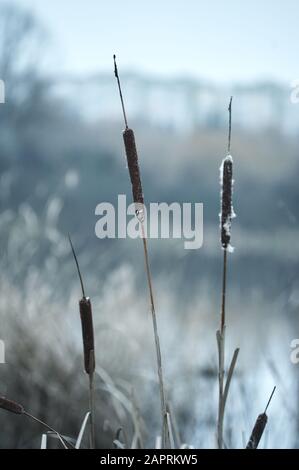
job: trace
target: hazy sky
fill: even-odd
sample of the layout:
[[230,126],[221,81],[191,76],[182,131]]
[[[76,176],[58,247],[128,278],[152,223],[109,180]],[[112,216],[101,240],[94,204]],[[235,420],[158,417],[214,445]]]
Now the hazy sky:
[[234,80],[249,81],[253,78],[274,78],[288,82],[299,78],[299,0],[291,0],[150,0],[16,0],[16,2],[27,6],[37,13],[52,36],[51,59],[61,71],[88,73],[102,69],[111,70],[113,51],[118,55],[119,63],[124,69],[131,68],[138,70],[166,75],[187,74],[191,76],[209,78],[218,82]]

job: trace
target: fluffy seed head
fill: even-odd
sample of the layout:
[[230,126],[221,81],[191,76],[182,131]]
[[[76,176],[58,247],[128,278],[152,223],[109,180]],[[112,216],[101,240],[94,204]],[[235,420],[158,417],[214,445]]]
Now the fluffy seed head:
[[223,161],[220,170],[221,196],[221,210],[220,217],[221,239],[222,248],[226,249],[230,247],[231,229],[231,221],[235,216],[233,209],[232,201],[233,183],[233,162],[232,158],[229,154]]

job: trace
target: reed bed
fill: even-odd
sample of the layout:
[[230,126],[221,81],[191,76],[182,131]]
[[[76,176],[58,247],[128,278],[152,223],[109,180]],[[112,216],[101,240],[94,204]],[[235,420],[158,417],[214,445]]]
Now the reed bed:
[[[95,391],[94,380],[96,373],[105,383],[105,389],[113,397],[116,414],[122,416],[116,403],[120,402],[125,409],[131,414],[133,425],[133,439],[129,438],[126,430],[122,427],[115,430],[111,446],[118,448],[136,448],[144,446],[142,417],[133,397],[131,401],[119,390],[112,380],[98,364],[96,368],[95,353],[95,341],[92,305],[90,298],[86,294],[77,256],[70,235],[69,237],[70,248],[76,265],[82,292],[82,296],[79,300],[79,309],[82,333],[84,370],[88,377],[89,391],[89,409],[84,418],[77,440],[66,437],[38,418],[26,411],[24,407],[18,403],[5,397],[0,397],[0,408],[10,413],[27,417],[43,426],[47,431],[56,436],[64,449],[77,448],[81,447],[83,436],[89,424],[89,445],[91,449],[96,449],[95,410]],[[144,225],[145,218],[144,203],[144,198],[139,161],[134,132],[128,125],[126,113],[116,60],[114,55],[114,71],[118,86],[125,125],[123,133],[123,139],[127,161],[136,216],[139,222],[140,230],[143,246],[146,279],[147,283],[154,337],[159,390],[161,421],[161,434],[156,437],[156,448],[188,448],[182,441],[178,427],[174,409],[167,397],[163,373],[160,341],[147,242]],[[231,154],[232,113],[232,97],[228,106],[229,116],[227,156],[223,159],[220,169],[221,197],[220,208],[220,239],[223,252],[223,260],[220,325],[216,333],[218,349],[218,389],[217,446],[220,450],[226,447],[224,431],[224,422],[226,406],[232,378],[235,370],[240,348],[236,348],[226,374],[225,340],[226,330],[226,305],[228,256],[233,250],[231,246],[231,226],[232,220],[235,216],[233,208],[233,160]],[[274,388],[264,412],[258,416],[247,445],[246,449],[257,449],[268,420],[267,411],[275,390]],[[47,446],[45,439],[42,439],[42,449]]]

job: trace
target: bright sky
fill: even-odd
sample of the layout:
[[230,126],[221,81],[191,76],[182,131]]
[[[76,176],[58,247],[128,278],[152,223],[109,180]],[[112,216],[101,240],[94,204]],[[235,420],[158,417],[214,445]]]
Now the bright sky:
[[299,0],[293,0],[140,0],[15,0],[15,2],[29,7],[40,17],[52,36],[51,59],[60,70],[85,74],[103,69],[110,70],[112,65],[112,53],[117,53],[119,64],[124,69],[134,69],[161,75],[186,74],[191,76],[207,78],[217,82],[273,78],[290,82],[299,77],[298,47],[299,43]]

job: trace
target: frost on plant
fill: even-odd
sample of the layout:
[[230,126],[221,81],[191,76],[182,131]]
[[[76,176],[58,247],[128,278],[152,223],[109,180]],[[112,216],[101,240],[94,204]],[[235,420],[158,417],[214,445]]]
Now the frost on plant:
[[228,250],[229,252],[233,252],[234,248],[230,245],[231,231],[231,223],[232,219],[236,216],[233,209],[232,199],[233,187],[234,180],[233,179],[233,160],[231,155],[227,155],[223,160],[220,169],[221,202],[220,222],[221,236],[221,243],[223,248]]

